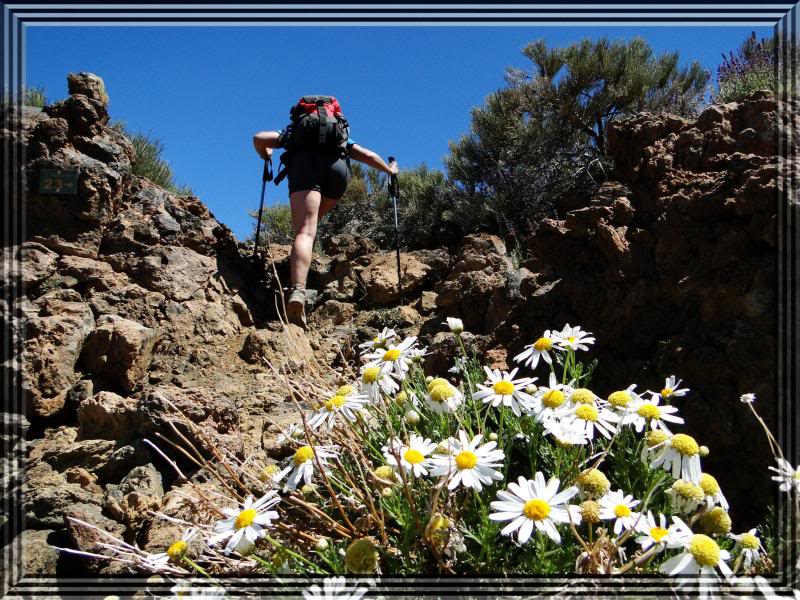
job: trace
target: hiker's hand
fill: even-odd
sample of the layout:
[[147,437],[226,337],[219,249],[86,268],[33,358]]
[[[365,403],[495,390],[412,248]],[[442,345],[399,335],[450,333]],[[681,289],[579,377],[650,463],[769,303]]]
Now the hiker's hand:
[[270,159],[273,151],[272,148],[268,148],[259,149],[259,155],[260,155],[262,159],[266,160]]
[[396,175],[399,173],[399,169],[397,161],[392,160],[388,165],[390,171],[390,175]]

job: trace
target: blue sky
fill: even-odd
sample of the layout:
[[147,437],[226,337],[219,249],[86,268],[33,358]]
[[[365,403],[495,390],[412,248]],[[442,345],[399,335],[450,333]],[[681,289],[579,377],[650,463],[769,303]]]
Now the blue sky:
[[[228,225],[241,240],[252,232],[252,222],[245,212],[258,206],[262,164],[252,147],[252,134],[263,129],[278,129],[287,123],[289,108],[300,95],[317,93],[337,95],[350,122],[352,138],[381,155],[396,155],[402,166],[426,165],[439,168],[451,142],[469,129],[471,107],[480,105],[488,94],[502,86],[506,66],[526,67],[528,62],[520,51],[529,42],[544,36],[550,46],[564,45],[584,37],[645,37],[657,52],[679,50],[683,64],[696,59],[714,74],[722,53],[736,47],[754,29],[759,37],[771,35],[771,27],[590,27],[482,26],[460,27],[171,27],[27,27],[26,32],[26,80],[28,86],[44,86],[51,101],[66,96],[66,73],[84,70],[98,74],[106,81],[112,119],[124,120],[131,129],[152,133],[163,141],[178,184],[189,184],[220,221]],[[267,188],[267,204],[287,200],[286,182]]]

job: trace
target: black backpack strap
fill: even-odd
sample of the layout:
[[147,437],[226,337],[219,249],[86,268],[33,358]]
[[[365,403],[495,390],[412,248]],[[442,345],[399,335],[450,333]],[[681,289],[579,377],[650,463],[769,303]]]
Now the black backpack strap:
[[285,151],[280,155],[279,165],[279,169],[273,180],[275,185],[279,185],[282,180],[287,176],[287,167],[290,160],[290,151]]
[[321,99],[317,99],[317,111],[319,119],[319,137],[318,141],[321,146],[324,146],[329,138],[329,136],[332,132],[334,125],[334,120],[327,116],[327,112],[324,108],[325,100]]

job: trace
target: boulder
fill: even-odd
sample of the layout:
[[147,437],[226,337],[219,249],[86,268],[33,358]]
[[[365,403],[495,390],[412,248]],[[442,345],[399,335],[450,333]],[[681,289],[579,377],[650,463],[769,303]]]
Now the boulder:
[[87,368],[95,375],[103,376],[127,391],[132,391],[146,374],[156,337],[155,331],[132,320],[122,318],[115,315],[101,315],[97,320],[97,327],[88,337],[83,347],[82,359]]
[[19,546],[22,550],[22,576],[55,576],[60,554],[50,541],[55,531],[48,529],[39,530],[31,529],[26,529],[20,534]]
[[[399,298],[396,256],[390,253],[372,255],[370,262],[360,270],[359,274],[366,292],[368,302],[374,305],[388,305],[396,302]],[[430,265],[420,260],[417,256],[407,253],[401,253],[400,268],[402,285],[404,294],[410,296],[426,282],[428,276],[432,269]]]
[[368,238],[357,234],[336,234],[322,241],[323,248],[328,255],[333,256],[343,254],[347,260],[351,260],[368,254],[372,254],[378,251],[377,245]]
[[159,510],[164,493],[161,474],[151,463],[133,469],[122,480],[118,485],[107,485],[103,506],[107,513],[113,516],[115,520],[125,523],[130,531],[137,531],[148,516],[148,511]]
[[38,313],[29,318],[26,325],[26,339],[24,343],[23,386],[29,399],[31,415],[38,417],[48,417],[60,411],[64,405],[67,391],[79,377],[75,368],[85,340],[94,327],[94,316],[88,304],[84,303],[78,294],[51,294],[37,301]]

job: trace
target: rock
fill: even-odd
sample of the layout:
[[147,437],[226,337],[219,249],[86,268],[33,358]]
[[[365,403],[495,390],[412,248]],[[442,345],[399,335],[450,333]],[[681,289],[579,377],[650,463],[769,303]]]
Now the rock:
[[29,287],[34,287],[55,273],[58,255],[42,245],[34,242],[26,242],[19,246],[8,246],[3,248],[2,254],[4,265],[8,265],[1,275],[0,287],[5,288],[15,287],[19,284]]
[[416,304],[417,311],[423,315],[430,315],[436,308],[436,304],[437,294],[432,291],[423,291]]
[[45,529],[58,529],[64,526],[63,515],[75,506],[83,506],[87,504],[95,505],[99,508],[102,501],[102,495],[77,483],[71,483],[67,481],[64,475],[55,471],[47,463],[40,463],[27,469],[25,484],[23,486],[24,507],[26,527]]
[[26,358],[23,369],[23,386],[29,398],[32,415],[38,417],[48,417],[63,409],[67,391],[79,377],[74,370],[84,342],[94,325],[94,316],[89,306],[80,301],[80,296],[68,294],[63,296],[54,295],[37,300],[39,312],[28,320],[24,345]]
[[335,300],[328,300],[321,305],[312,315],[312,321],[324,326],[328,324],[336,326],[352,321],[354,316],[356,307],[351,303],[340,302]]
[[72,95],[80,94],[97,101],[106,106],[109,101],[106,91],[104,81],[95,74],[87,72],[81,72],[79,73],[69,73],[67,78],[69,94]]
[[85,342],[82,357],[84,363],[91,372],[107,378],[127,391],[133,391],[138,383],[146,374],[156,336],[155,331],[136,322],[113,315],[102,315],[97,320],[97,327],[89,336]]
[[[373,255],[369,263],[361,270],[360,275],[369,302],[374,305],[389,305],[399,300],[398,285],[398,275],[395,255],[385,253]],[[411,254],[401,253],[400,271],[402,275],[401,279],[404,295],[410,296],[425,283],[428,275],[431,271],[431,267]]]
[[[454,366],[456,357],[462,356],[462,351],[455,338],[454,334],[448,331],[444,331],[435,335],[428,347],[430,354],[426,359],[423,365],[426,375],[449,377],[449,369]],[[474,352],[480,357],[483,353],[487,340],[466,331],[461,334],[461,339],[468,353]]]
[[108,485],[103,506],[108,513],[113,515],[115,519],[125,523],[129,530],[137,531],[148,516],[147,511],[156,510],[160,507],[164,492],[161,475],[157,469],[151,464],[135,467],[118,485]]
[[55,531],[48,529],[41,530],[27,529],[21,532],[19,543],[22,550],[22,572],[24,576],[55,576],[60,553],[49,541]]
[[135,439],[143,425],[144,418],[139,408],[138,400],[131,397],[123,397],[108,391],[100,391],[92,399],[82,403],[78,410],[79,435],[82,439],[95,438],[108,440],[127,441]]
[[[105,550],[99,543],[113,543],[107,534],[109,534],[117,539],[122,539],[125,529],[124,525],[105,516],[100,506],[93,504],[77,504],[70,507],[64,514],[64,522],[74,548],[81,551],[108,555],[109,551]],[[101,563],[88,563],[91,570],[97,571],[105,566]]]
[[264,359],[276,366],[284,364],[288,361],[298,364],[304,361],[312,360],[314,352],[306,335],[295,335],[294,330],[290,329],[286,332],[257,329],[250,332],[245,339],[240,354],[243,359],[252,364],[260,364]]
[[332,256],[342,254],[349,260],[377,252],[378,248],[374,242],[363,236],[355,234],[337,234],[323,240],[323,248],[327,254]]

